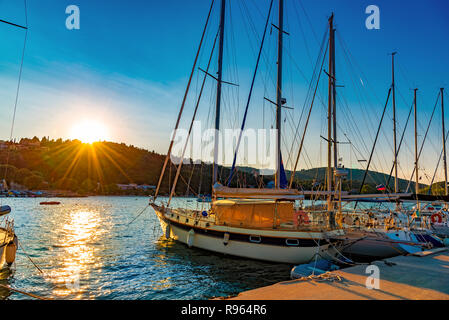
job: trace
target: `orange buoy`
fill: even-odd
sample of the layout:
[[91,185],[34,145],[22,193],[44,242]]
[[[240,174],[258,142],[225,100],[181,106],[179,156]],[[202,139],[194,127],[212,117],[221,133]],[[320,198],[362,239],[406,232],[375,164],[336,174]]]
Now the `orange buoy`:
[[294,223],[295,227],[297,227],[304,224],[309,224],[310,222],[309,218],[307,213],[303,211],[296,211],[294,214]]
[[443,220],[441,214],[437,213],[435,213],[431,215],[431,219],[432,223],[442,223]]

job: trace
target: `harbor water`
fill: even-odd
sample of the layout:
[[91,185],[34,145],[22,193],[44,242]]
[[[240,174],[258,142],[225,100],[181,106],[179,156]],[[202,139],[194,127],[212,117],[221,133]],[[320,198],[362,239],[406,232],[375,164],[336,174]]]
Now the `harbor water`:
[[[60,201],[61,205],[49,206],[39,205],[43,198],[2,198],[2,203],[10,205],[12,209],[9,217],[14,219],[16,233],[20,241],[15,264],[9,269],[3,270],[0,276],[0,283],[17,289],[44,297],[58,299],[207,299],[214,297],[225,297],[235,295],[245,290],[253,289],[289,279],[291,265],[268,263],[231,257],[195,249],[190,249],[184,245],[164,238],[156,217],[151,207],[134,221],[133,220],[148,204],[148,197],[90,197],[82,198],[45,199],[45,201]],[[0,287],[0,299],[30,299],[24,295]],[[196,203],[196,199],[176,198],[174,205],[198,207],[208,205]]]

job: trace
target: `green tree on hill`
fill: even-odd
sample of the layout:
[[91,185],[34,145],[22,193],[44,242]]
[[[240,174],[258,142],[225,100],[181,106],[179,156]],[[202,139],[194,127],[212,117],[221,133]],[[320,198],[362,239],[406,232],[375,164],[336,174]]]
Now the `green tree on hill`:
[[92,180],[88,178],[82,182],[82,183],[80,187],[80,192],[83,193],[90,193],[95,191],[97,187],[97,183]]
[[14,179],[15,182],[19,184],[24,184],[25,179],[28,177],[32,176],[34,174],[27,168],[20,168],[22,169],[18,169]]
[[40,176],[36,175],[32,175],[30,176],[29,176],[24,179],[24,185],[31,190],[34,190],[41,189],[43,185],[44,179]]
[[361,191],[362,194],[371,194],[378,193],[377,189],[373,186],[368,184],[364,184]]
[[0,180],[1,180],[5,179],[9,185],[13,180],[14,181],[16,175],[18,170],[15,166],[11,165],[2,164],[1,166],[0,164]]
[[117,185],[118,184],[112,183],[104,186],[103,189],[104,194],[108,195],[112,195],[120,193],[120,190]]
[[54,188],[61,190],[65,190],[76,191],[79,187],[78,183],[75,179],[69,178],[61,178],[55,183],[54,184]]

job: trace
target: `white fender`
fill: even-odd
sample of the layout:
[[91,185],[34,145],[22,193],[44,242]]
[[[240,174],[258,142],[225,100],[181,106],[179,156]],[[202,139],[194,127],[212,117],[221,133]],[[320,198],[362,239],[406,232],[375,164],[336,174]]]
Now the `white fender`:
[[165,232],[164,235],[166,239],[170,239],[171,231],[171,229],[170,224],[167,224],[165,228]]
[[15,260],[16,253],[17,249],[17,246],[15,241],[13,241],[7,245],[6,248],[5,256],[5,260],[8,265],[11,265]]
[[447,247],[449,247],[449,238],[445,238],[443,241],[444,245]]
[[195,233],[193,229],[192,229],[188,232],[187,241],[187,245],[190,247],[192,247],[194,239]]

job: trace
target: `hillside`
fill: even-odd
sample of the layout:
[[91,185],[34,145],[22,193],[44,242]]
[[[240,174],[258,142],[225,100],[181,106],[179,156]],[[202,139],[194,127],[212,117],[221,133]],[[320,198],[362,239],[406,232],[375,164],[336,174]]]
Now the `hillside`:
[[[369,171],[365,182],[368,186],[364,193],[375,193],[376,191],[374,187],[378,185],[382,184],[386,186],[389,176],[383,173],[373,171]],[[306,170],[301,170],[295,174],[295,178],[301,181],[308,181],[316,179],[318,181],[324,181],[324,176],[325,178],[327,168],[321,167],[323,168],[317,168]],[[345,184],[350,186],[349,190],[354,190],[358,192],[365,173],[365,170],[357,169],[348,169],[348,176],[347,180]],[[400,191],[404,192],[407,188],[409,181],[402,179],[398,179],[399,189]],[[394,190],[394,177],[391,177],[389,184],[389,189]],[[411,183],[409,192],[414,192],[415,184]],[[424,188],[428,188],[428,186],[420,183],[420,190]]]
[[[127,191],[119,190],[117,184],[157,185],[159,177],[165,156],[146,150],[122,143],[104,142],[99,142],[91,144],[84,144],[77,140],[51,140],[45,137],[41,139],[35,137],[31,139],[23,139],[18,143],[0,143],[0,181],[5,177],[8,185],[22,186],[30,190],[67,190],[81,194],[125,194],[130,193],[149,194],[151,190],[141,191]],[[194,165],[188,160],[181,170],[181,177],[177,185],[176,194],[180,195],[204,193],[210,193],[212,180],[212,165],[205,163]],[[273,180],[273,176],[257,176],[255,168],[241,167],[232,182],[231,186],[248,187],[254,187],[266,185]],[[300,189],[309,190],[318,183],[324,187],[326,168],[316,168],[307,170],[302,170],[296,173],[295,186]],[[376,193],[376,184],[386,184],[388,176],[382,173],[370,171],[363,189],[363,193]],[[358,192],[364,171],[357,169],[349,169],[348,179],[343,183],[343,190]],[[161,188],[161,194],[167,194],[176,172],[176,167],[172,164],[167,169]],[[229,175],[230,169],[225,167],[219,167],[220,181],[225,181]],[[408,182],[400,178],[399,184],[401,191],[405,190]],[[441,187],[437,185],[433,191],[440,192]],[[390,179],[390,187],[393,188],[394,179]],[[423,184],[420,188],[429,188]]]
[[[8,185],[20,185],[32,190],[68,190],[82,194],[123,194],[129,193],[118,190],[117,184],[158,185],[157,184],[165,156],[146,150],[129,145],[110,142],[99,142],[91,144],[84,144],[77,140],[51,140],[47,138],[39,139],[35,137],[31,139],[23,139],[18,143],[0,143],[0,181],[6,178]],[[189,184],[190,194],[203,193],[210,193],[212,181],[211,173],[213,167],[209,164],[193,165],[187,160],[181,171],[181,176],[177,185],[176,194],[185,195]],[[176,171],[174,164],[167,168],[161,187],[161,194],[168,193]],[[256,184],[254,176],[247,174],[240,174],[240,181],[252,185]],[[229,168],[220,168],[219,175],[226,178],[229,174]]]

